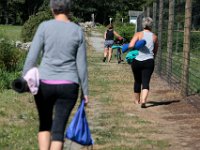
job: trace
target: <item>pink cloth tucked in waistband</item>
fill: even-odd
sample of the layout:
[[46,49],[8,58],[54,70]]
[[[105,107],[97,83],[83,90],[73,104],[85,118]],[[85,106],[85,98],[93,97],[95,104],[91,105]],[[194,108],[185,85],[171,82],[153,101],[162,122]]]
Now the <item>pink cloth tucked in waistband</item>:
[[40,81],[46,84],[73,84],[76,83],[68,80],[67,80],[42,80]]

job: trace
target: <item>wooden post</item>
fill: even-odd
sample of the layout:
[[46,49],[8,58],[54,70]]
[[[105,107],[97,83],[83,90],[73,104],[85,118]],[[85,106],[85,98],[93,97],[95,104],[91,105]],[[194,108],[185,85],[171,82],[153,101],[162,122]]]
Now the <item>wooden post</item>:
[[149,16],[150,18],[150,7],[148,6],[146,11],[148,12],[146,13],[148,18]]
[[168,28],[168,34],[167,49],[167,79],[169,84],[171,84],[172,67],[172,51],[173,41],[173,37],[174,21],[174,0],[169,0],[169,13]]
[[147,17],[147,13],[146,8],[147,7],[143,6],[143,13],[144,17]]
[[180,30],[179,32],[180,28],[180,23],[178,21],[177,25],[177,29],[176,38],[176,53],[178,53],[178,51],[179,45],[178,47],[179,43],[179,37],[180,33],[179,35]]
[[156,22],[157,8],[157,4],[154,0],[153,5],[153,32],[156,32]]
[[163,21],[163,0],[159,0],[159,18],[158,33],[158,46],[159,44],[158,49],[158,60],[157,58],[158,63],[156,64],[158,64],[158,68],[157,71],[158,69],[158,74],[161,75],[162,65],[162,35]]
[[184,33],[184,37],[183,54],[183,65],[182,82],[182,91],[181,91],[184,96],[187,96],[188,95],[188,91],[189,75],[189,71],[190,55],[190,41],[191,27],[191,23],[192,7],[192,0],[186,0],[185,9],[185,16]]

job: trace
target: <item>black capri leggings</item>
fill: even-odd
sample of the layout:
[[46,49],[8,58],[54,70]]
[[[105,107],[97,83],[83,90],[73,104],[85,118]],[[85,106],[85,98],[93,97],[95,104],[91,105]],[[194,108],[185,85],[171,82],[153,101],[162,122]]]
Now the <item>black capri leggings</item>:
[[149,85],[152,73],[153,73],[154,69],[154,59],[150,59],[143,61],[139,61],[134,59],[131,65],[132,70],[134,77],[135,82],[134,83],[134,92],[136,93],[140,93],[141,91],[141,86],[142,84],[142,89],[148,89],[149,91]]
[[50,131],[52,135],[52,140],[55,141],[64,141],[64,134],[67,122],[69,118],[69,116],[72,110],[76,103],[78,97],[79,85],[77,84],[71,84],[51,85],[40,82],[40,85],[39,90],[37,95],[35,95],[35,101],[37,108],[39,116],[39,131]]

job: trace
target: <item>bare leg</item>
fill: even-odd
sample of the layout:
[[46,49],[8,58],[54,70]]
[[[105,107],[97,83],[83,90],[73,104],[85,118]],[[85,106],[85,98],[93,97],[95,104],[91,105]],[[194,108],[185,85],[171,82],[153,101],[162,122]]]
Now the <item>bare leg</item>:
[[109,52],[108,48],[105,48],[104,51],[104,55],[103,62],[107,61],[106,60],[107,54],[108,56],[108,50]]
[[141,102],[142,106],[141,107],[145,108],[146,107],[145,104],[146,103],[149,91],[148,89],[143,89],[141,95]]
[[51,142],[51,135],[49,131],[43,131],[38,133],[38,137],[39,149],[42,150],[49,150]]
[[59,141],[52,141],[50,150],[62,150],[63,148],[63,142]]
[[140,93],[134,93],[134,103],[136,104],[140,104]]
[[108,59],[109,63],[110,62],[112,55],[112,48],[109,48]]

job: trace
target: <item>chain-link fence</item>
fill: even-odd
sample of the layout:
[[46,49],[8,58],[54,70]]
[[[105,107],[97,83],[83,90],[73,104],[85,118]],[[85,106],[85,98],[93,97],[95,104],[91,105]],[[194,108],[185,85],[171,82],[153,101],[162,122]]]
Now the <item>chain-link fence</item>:
[[[151,5],[144,7],[144,12],[139,18],[142,16],[150,16],[154,20],[153,32],[157,34],[159,42],[159,47],[157,56],[156,61],[156,73],[158,74],[168,82],[170,86],[175,88],[179,90],[185,96],[195,95],[199,97],[200,95],[200,6],[198,1],[193,0],[155,0]],[[138,21],[138,30],[140,30],[141,22],[142,21]]]

